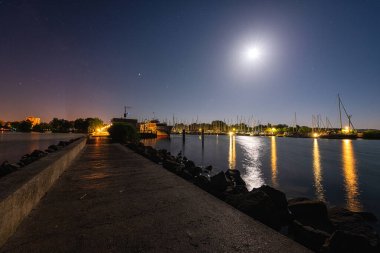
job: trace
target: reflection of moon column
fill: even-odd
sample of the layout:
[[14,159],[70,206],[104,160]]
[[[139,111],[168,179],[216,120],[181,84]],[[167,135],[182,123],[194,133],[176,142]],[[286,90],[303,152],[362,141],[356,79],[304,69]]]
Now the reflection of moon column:
[[231,169],[232,170],[236,168],[236,151],[235,147],[236,147],[235,137],[234,135],[230,135],[229,155],[229,169]]
[[314,178],[314,182],[316,193],[317,198],[320,200],[325,201],[324,190],[323,191],[322,179],[322,175],[320,157],[319,148],[317,139],[314,139],[313,150],[313,168]]
[[353,149],[352,140],[343,140],[342,144],[343,144],[342,148],[343,162],[343,173],[345,186],[346,190],[347,208],[352,211],[358,211],[362,210],[360,202],[358,198],[359,194],[358,178],[356,169],[355,164],[355,159]]
[[277,155],[276,142],[276,138],[277,137],[273,136],[271,138],[271,155],[272,179],[272,184],[274,187],[278,187],[277,176]]

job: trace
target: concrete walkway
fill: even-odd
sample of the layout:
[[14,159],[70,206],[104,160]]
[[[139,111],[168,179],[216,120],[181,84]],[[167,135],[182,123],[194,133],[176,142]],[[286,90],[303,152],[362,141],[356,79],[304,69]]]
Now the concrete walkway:
[[83,153],[62,176],[20,226],[17,231],[0,250],[2,252],[203,252],[309,252],[305,248],[265,226],[210,195],[188,182],[116,143],[115,144],[87,145]]

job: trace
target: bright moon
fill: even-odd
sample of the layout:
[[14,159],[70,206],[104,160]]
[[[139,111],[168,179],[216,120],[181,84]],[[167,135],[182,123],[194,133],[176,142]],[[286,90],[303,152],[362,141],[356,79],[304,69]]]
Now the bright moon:
[[252,48],[248,48],[246,52],[246,56],[248,60],[252,60],[259,59],[261,55],[261,52],[259,48],[257,47],[250,47]]

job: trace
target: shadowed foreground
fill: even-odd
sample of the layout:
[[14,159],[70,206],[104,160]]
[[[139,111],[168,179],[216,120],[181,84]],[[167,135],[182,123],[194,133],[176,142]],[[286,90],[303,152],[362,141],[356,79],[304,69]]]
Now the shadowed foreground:
[[20,226],[17,231],[0,251],[6,252],[174,252],[309,252],[305,248],[256,221],[177,176],[148,160],[117,144],[87,145],[84,152],[62,176]]

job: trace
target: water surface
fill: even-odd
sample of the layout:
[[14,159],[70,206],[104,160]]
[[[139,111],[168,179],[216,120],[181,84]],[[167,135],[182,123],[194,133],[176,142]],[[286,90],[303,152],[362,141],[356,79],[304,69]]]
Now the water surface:
[[12,163],[17,162],[22,156],[31,152],[36,149],[43,150],[47,149],[48,145],[56,144],[60,141],[69,140],[83,135],[84,134],[61,133],[36,133],[34,132],[30,133],[8,132],[0,132],[0,163],[6,160]]
[[206,135],[203,144],[200,136],[194,135],[188,135],[183,145],[181,135],[172,135],[170,139],[159,139],[145,140],[145,145],[151,145],[157,148],[165,148],[175,155],[181,151],[197,164],[202,166],[213,165],[213,174],[229,168],[240,170],[243,178],[247,183],[249,189],[260,186],[265,183],[280,189],[286,193],[289,198],[302,196],[311,198],[315,198],[325,201],[329,204],[343,206],[353,211],[360,211],[365,210],[374,212],[380,218],[380,206],[379,202],[380,196],[380,141],[372,140],[338,140],[271,137],[231,136],[210,136]]

